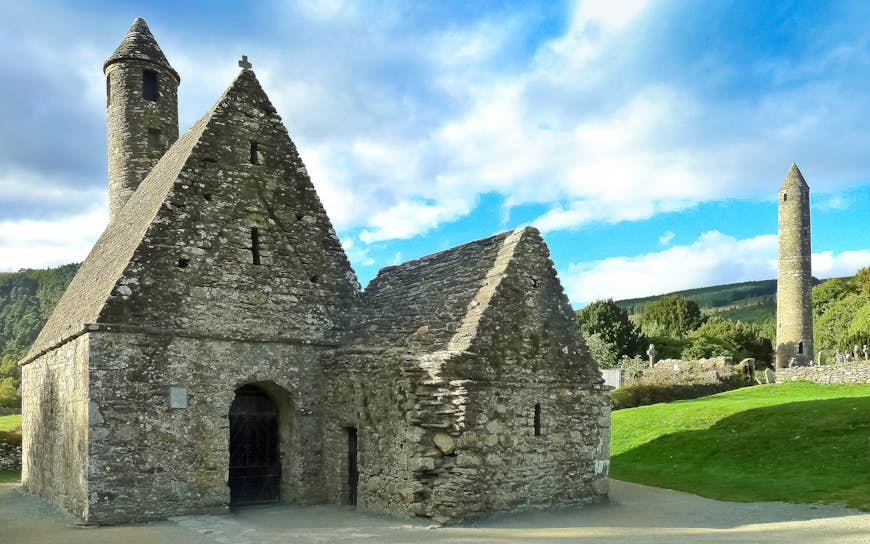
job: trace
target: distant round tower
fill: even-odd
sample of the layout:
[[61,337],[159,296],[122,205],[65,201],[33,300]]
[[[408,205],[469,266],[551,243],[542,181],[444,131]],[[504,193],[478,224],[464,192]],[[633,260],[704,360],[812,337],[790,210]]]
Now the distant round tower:
[[779,192],[779,220],[778,225],[779,243],[777,297],[776,368],[786,368],[794,358],[794,365],[807,365],[813,358],[812,278],[811,273],[811,244],[809,190],[807,183],[796,165],[792,163]]
[[177,89],[181,78],[170,65],[143,19],[137,18],[116,50],[104,63],[104,71],[106,75],[108,163],[110,218],[114,219],[132,194],[164,153],[178,138],[178,108]]

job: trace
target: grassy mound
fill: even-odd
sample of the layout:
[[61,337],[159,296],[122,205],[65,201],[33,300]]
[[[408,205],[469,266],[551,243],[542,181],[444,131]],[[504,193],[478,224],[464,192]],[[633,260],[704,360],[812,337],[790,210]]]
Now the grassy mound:
[[736,501],[781,501],[797,503],[841,503],[870,512],[870,385],[822,385],[802,382],[745,388],[699,399],[620,410],[613,413],[611,476],[618,479],[689,492],[716,499]]

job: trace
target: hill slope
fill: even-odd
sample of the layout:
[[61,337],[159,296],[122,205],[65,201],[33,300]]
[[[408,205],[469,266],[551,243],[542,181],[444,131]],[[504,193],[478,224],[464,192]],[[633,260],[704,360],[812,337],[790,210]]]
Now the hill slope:
[[[638,314],[644,304],[667,295],[679,295],[695,301],[705,315],[717,315],[735,321],[761,324],[775,320],[777,280],[762,280],[756,281],[719,285],[679,291],[641,298],[627,299],[616,301],[617,305],[632,315]],[[813,286],[825,281],[813,278]]]
[[0,356],[25,351],[29,348],[77,270],[78,264],[69,264],[53,269],[27,269],[12,273],[0,273]]
[[10,410],[16,410],[19,404],[18,391],[19,373],[17,362],[23,357],[36,337],[79,267],[76,263],[52,269],[28,269],[13,273],[0,273],[0,413]]

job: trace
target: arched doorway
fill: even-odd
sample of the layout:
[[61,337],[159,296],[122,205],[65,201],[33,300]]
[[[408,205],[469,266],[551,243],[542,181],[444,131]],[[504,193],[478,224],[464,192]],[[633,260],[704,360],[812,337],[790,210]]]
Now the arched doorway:
[[246,385],[237,389],[229,413],[230,440],[229,481],[231,505],[258,504],[278,501],[281,476],[281,467],[279,453],[279,412],[277,404],[263,389],[254,385]]

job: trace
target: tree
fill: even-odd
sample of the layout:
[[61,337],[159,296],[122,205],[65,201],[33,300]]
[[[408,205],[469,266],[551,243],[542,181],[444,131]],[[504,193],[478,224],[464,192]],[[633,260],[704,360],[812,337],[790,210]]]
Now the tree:
[[679,295],[668,295],[648,303],[642,309],[639,319],[642,331],[650,336],[669,336],[681,339],[700,325],[703,321],[700,309],[696,302]]
[[731,356],[737,361],[747,358],[754,358],[758,361],[767,361],[772,350],[772,345],[769,339],[763,338],[756,327],[739,321],[736,322],[716,316],[712,316],[702,325],[689,335],[689,344],[683,352],[683,358],[692,359],[719,356]]
[[832,278],[821,283],[812,288],[812,292],[813,314],[814,318],[820,317],[830,307],[847,296],[859,292],[855,282],[841,278]]
[[619,356],[613,345],[602,339],[601,335],[594,333],[585,337],[587,346],[592,357],[598,364],[600,368],[615,368],[618,366]]
[[[612,354],[613,364],[622,356],[630,357],[642,353],[644,349],[645,339],[638,329],[630,320],[626,311],[622,309],[611,299],[599,300],[576,312],[578,324],[587,341],[593,353],[597,350],[601,355]],[[606,362],[596,358],[603,367]],[[607,356],[605,360],[609,361],[611,357]],[[594,334],[596,339],[591,339]]]
[[867,314],[870,313],[870,294],[861,294],[853,293],[837,301],[829,306],[823,314],[814,320],[814,342],[816,350],[837,350],[850,351],[855,344],[861,345],[870,342],[870,319]]
[[870,267],[864,267],[858,270],[852,281],[857,291],[864,294],[870,295]]

